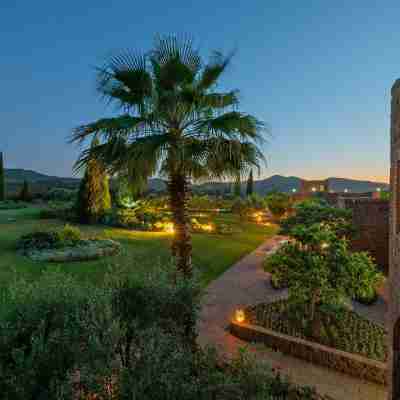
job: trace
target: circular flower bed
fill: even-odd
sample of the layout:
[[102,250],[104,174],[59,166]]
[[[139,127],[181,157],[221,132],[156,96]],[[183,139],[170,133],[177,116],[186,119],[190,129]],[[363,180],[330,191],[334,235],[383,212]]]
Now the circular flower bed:
[[30,233],[21,237],[17,244],[17,249],[24,255],[35,261],[48,262],[61,262],[84,261],[96,259],[117,254],[120,249],[120,244],[110,239],[83,239],[78,228],[67,225],[62,230],[54,231],[41,231]]
[[24,253],[28,257],[34,261],[47,262],[62,262],[85,261],[93,260],[108,256],[116,255],[120,249],[120,244],[110,239],[89,239],[87,240],[82,240],[74,246],[68,247],[39,250],[30,250]]
[[299,313],[294,314],[290,311],[287,299],[274,302],[252,306],[246,309],[246,321],[251,324],[260,326],[288,335],[316,342],[331,347],[351,353],[359,354],[374,360],[385,362],[387,358],[386,334],[385,329],[381,326],[361,317],[356,313],[347,309],[343,309],[335,313],[324,312],[320,310],[318,312],[320,324],[320,333],[319,337],[312,337],[308,334],[304,324],[302,323],[304,319]]

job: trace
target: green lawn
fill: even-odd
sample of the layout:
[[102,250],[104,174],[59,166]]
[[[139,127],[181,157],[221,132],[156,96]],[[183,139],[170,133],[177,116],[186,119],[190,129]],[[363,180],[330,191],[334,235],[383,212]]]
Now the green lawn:
[[[96,235],[108,237],[119,241],[122,245],[123,250],[120,255],[95,261],[57,264],[61,270],[71,274],[80,280],[88,280],[100,284],[111,265],[123,266],[133,273],[140,273],[152,269],[160,263],[168,263],[170,259],[169,247],[171,234],[165,233],[132,231],[123,229],[107,228],[100,226],[91,227],[81,226],[82,231],[90,235]],[[193,234],[193,259],[195,267],[199,269],[201,281],[204,286],[222,273],[235,262],[254,249],[267,238],[271,236],[276,232],[276,228],[257,225],[250,223],[241,223],[235,215],[227,214],[217,217],[227,223],[233,223],[241,227],[241,232],[227,235]],[[17,239],[23,234],[40,229],[49,229],[53,227],[62,226],[62,222],[53,220],[38,220],[38,210],[33,208],[27,209],[0,211],[0,284],[4,285],[16,276],[22,276],[28,279],[36,279],[46,268],[54,268],[55,264],[45,263],[38,264],[16,253],[15,247]]]

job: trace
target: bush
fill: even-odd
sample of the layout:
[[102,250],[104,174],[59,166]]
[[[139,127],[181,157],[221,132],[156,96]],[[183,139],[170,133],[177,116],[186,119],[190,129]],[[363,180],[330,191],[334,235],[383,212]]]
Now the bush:
[[0,210],[7,210],[22,209],[27,207],[28,206],[24,203],[11,200],[6,200],[4,201],[0,201]]
[[291,205],[291,201],[290,196],[284,193],[278,192],[269,194],[266,198],[266,203],[272,215],[278,219],[282,218],[285,214],[290,209]]
[[39,216],[42,219],[59,219],[65,221],[76,221],[77,218],[75,210],[71,203],[49,202],[48,207],[41,210]]
[[54,231],[42,232],[44,231],[38,231],[23,235],[17,242],[17,249],[25,253],[31,250],[42,250],[56,248],[62,245],[59,237],[58,232]]
[[82,238],[81,232],[78,227],[75,227],[68,224],[66,224],[63,228],[63,229],[57,232],[60,242],[64,244],[75,244],[81,240]]
[[355,231],[352,225],[352,214],[351,210],[341,209],[331,206],[325,201],[321,199],[310,199],[294,205],[294,215],[290,216],[281,222],[282,233],[290,235],[292,229],[299,225],[302,225],[308,227],[312,225],[322,223],[334,231],[337,236],[341,237],[343,236],[350,237],[354,235]]
[[254,356],[244,351],[230,364],[221,365],[215,351],[194,349],[186,333],[187,321],[195,323],[199,300],[199,292],[194,282],[180,279],[174,285],[168,272],[162,269],[156,275],[142,280],[134,280],[126,274],[112,271],[106,287],[101,288],[79,284],[59,272],[48,272],[35,282],[15,281],[0,297],[0,385],[2,396],[13,400],[38,399],[55,400],[81,398],[98,398],[157,400],[201,400],[208,399],[233,400],[267,398],[280,395],[286,397],[304,392],[295,399],[314,399],[315,392],[308,388],[300,388],[273,374],[271,368],[256,361]]
[[31,251],[57,249],[69,246],[75,246],[81,239],[81,233],[79,228],[71,226],[67,224],[63,229],[50,231],[37,231],[23,235],[17,242],[17,249],[26,254]]
[[74,202],[76,199],[77,194],[77,190],[74,190],[62,188],[54,188],[50,190],[45,194],[44,198],[49,201],[62,202]]

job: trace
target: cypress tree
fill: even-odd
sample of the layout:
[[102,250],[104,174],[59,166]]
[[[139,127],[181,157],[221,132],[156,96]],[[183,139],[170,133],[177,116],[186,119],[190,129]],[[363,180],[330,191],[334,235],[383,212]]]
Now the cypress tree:
[[[105,213],[105,212],[111,208],[111,197],[109,187],[109,178],[102,163],[95,159],[91,159],[87,164],[85,174],[81,182],[78,194],[77,203],[76,207],[78,216],[80,223],[89,224],[97,223]],[[99,142],[96,138],[92,143],[92,148],[98,145]]]
[[241,197],[241,184],[240,175],[238,175],[234,183],[233,192],[233,193],[235,197]]
[[25,181],[24,179],[23,186],[19,195],[19,199],[22,201],[28,202],[32,200],[32,195],[29,188],[29,185],[26,179]]
[[0,152],[0,201],[4,201],[5,199],[5,174],[3,162],[3,154],[4,153]]
[[247,182],[247,186],[246,191],[247,196],[251,196],[253,193],[254,188],[253,173],[251,169],[249,175]]

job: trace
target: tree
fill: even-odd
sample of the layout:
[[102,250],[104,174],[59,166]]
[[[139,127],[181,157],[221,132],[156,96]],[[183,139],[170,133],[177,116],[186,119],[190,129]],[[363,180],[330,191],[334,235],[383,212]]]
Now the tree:
[[19,199],[22,201],[24,201],[28,202],[32,200],[32,195],[29,188],[29,185],[27,181],[28,180],[24,180],[22,189],[21,190],[19,195]]
[[233,191],[234,197],[241,197],[241,182],[240,175],[239,175],[235,177],[235,179],[233,187]]
[[157,38],[154,48],[145,53],[128,53],[112,58],[98,71],[98,89],[101,95],[121,108],[122,114],[113,118],[102,119],[76,128],[71,140],[80,142],[94,135],[101,137],[101,143],[90,151],[83,151],[76,165],[78,169],[94,158],[101,160],[111,173],[125,171],[133,180],[145,179],[157,173],[168,178],[169,199],[175,231],[172,241],[172,250],[178,270],[188,277],[192,275],[192,249],[189,216],[187,206],[191,182],[197,179],[218,179],[231,178],[248,171],[252,167],[258,167],[265,159],[258,146],[263,140],[262,133],[265,125],[253,116],[238,111],[239,104],[238,91],[218,92],[215,87],[231,61],[231,56],[225,57],[219,52],[214,53],[209,62],[204,62],[190,40],[183,40],[169,36]]
[[5,199],[5,175],[3,161],[3,154],[4,153],[0,152],[0,201],[4,201]]
[[254,189],[253,172],[251,169],[249,175],[247,182],[247,186],[246,191],[247,196],[251,196],[253,193]]
[[279,219],[283,217],[285,213],[290,209],[291,203],[290,197],[286,194],[281,192],[276,192],[269,194],[266,198],[267,206],[273,216]]
[[[111,198],[109,188],[109,180],[108,175],[101,161],[92,157],[87,164],[85,174],[80,184],[77,200],[76,208],[79,220],[82,224],[92,224],[97,223],[107,210],[111,209]],[[96,137],[92,142],[90,150],[99,145],[99,141]]]

